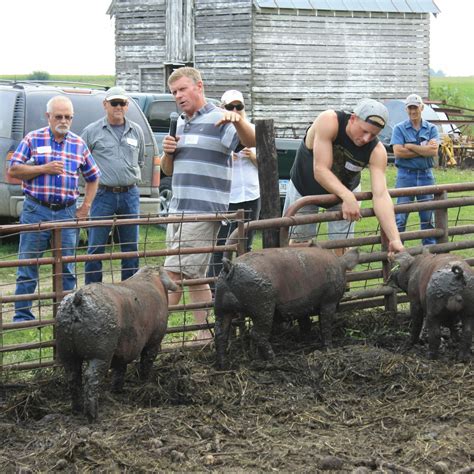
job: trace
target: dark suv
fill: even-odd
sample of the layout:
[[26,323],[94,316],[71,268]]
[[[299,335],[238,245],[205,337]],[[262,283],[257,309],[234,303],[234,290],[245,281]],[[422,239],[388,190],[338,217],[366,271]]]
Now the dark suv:
[[[47,101],[57,94],[63,94],[70,98],[74,107],[74,119],[72,123],[72,131],[80,135],[85,126],[104,116],[103,102],[105,95],[105,87],[101,90],[82,87],[64,86],[56,86],[36,83],[3,81],[0,86],[0,220],[4,222],[16,220],[22,211],[23,198],[20,181],[7,177],[8,161],[23,137],[31,131],[48,125],[45,115]],[[159,189],[159,178],[160,180],[158,149],[151,129],[140,107],[135,102],[131,101],[126,117],[140,125],[143,130],[145,138],[145,164],[142,170],[142,181],[139,186],[140,190],[140,213],[145,214],[157,214],[160,208]]]

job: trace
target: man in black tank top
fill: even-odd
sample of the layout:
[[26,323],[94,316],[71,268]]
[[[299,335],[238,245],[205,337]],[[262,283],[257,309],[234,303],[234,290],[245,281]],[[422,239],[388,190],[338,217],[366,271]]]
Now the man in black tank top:
[[[340,111],[328,110],[322,112],[308,129],[299,147],[290,175],[291,179],[288,186],[283,214],[298,199],[304,196],[328,194],[336,194],[342,202],[330,210],[341,210],[344,220],[328,222],[329,240],[351,238],[353,234],[354,222],[361,218],[360,207],[354,194],[359,188],[361,171],[366,167],[370,169],[374,211],[389,241],[389,253],[398,252],[404,249],[395,222],[394,207],[386,186],[385,172],[387,163],[386,147],[376,138],[388,120],[388,111],[384,105],[372,99],[363,99],[356,107],[352,114]],[[297,240],[308,240],[317,235],[315,223],[292,227],[292,239]],[[313,204],[300,209],[298,213],[317,213],[319,208]]]

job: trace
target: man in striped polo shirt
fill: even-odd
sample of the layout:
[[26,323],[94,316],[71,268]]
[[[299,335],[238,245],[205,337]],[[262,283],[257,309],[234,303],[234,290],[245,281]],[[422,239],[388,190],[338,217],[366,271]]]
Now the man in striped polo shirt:
[[[176,137],[168,136],[163,139],[163,154],[161,164],[164,173],[173,176],[172,181],[173,196],[169,208],[169,214],[214,214],[228,211],[232,174],[232,152],[244,147],[255,147],[255,134],[254,127],[236,112],[223,110],[205,100],[203,82],[199,71],[190,67],[182,67],[173,72],[169,78],[168,83],[170,90],[183,113],[178,120]],[[190,248],[207,246],[215,244],[220,222],[197,222],[181,224],[169,224],[167,230],[167,248]],[[166,257],[165,266],[171,278],[176,281],[182,278],[205,278],[211,254],[185,254]],[[189,295],[193,303],[209,301],[213,299],[208,284],[194,285]],[[195,320],[199,325],[206,322],[207,310],[194,311]],[[177,304],[181,297],[181,291],[170,293],[169,304]],[[208,331],[200,331],[199,339],[211,336]]]
[[[68,97],[59,95],[48,100],[46,116],[50,126],[28,133],[20,143],[10,161],[9,176],[23,180],[23,192],[25,196],[20,222],[24,224],[32,224],[41,222],[80,219],[87,218],[91,204],[96,194],[100,172],[83,140],[78,136],[70,131],[73,114],[73,105]],[[49,246],[51,230],[36,232],[23,232],[20,237],[19,252],[19,259],[40,258]],[[33,294],[36,288],[38,276],[38,267],[34,265],[18,267],[17,278],[16,295]],[[62,239],[61,246],[63,256],[69,256],[75,253],[77,229],[63,228],[61,233]],[[31,311],[32,301],[16,301],[15,306],[14,322],[25,321],[36,319]],[[63,269],[63,290],[72,290],[76,282],[72,264],[64,264]],[[79,195],[79,173],[85,178],[85,195],[82,205],[76,209],[76,202]]]

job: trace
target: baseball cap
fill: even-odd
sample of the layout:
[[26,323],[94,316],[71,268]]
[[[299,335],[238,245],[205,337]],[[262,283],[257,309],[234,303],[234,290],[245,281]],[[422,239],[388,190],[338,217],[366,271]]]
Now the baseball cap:
[[240,103],[244,104],[244,100],[243,96],[241,92],[237,90],[228,90],[222,95],[221,100],[222,105],[225,105],[235,101],[239,101]]
[[408,108],[408,106],[415,106],[419,107],[424,104],[420,96],[416,94],[411,94],[406,98],[405,103],[405,104]]
[[373,99],[362,99],[357,105],[354,109],[354,114],[361,119],[367,122],[377,126],[383,129],[388,121],[389,114],[386,107],[381,103]]
[[110,101],[116,99],[127,101],[129,98],[123,88],[116,86],[114,86],[107,90],[105,97],[105,101]]

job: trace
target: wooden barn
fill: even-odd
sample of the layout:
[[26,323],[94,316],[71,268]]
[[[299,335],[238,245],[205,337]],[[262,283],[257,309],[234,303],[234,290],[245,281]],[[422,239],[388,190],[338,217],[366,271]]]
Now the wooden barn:
[[192,64],[202,72],[208,97],[219,98],[226,89],[235,88],[243,91],[249,115],[254,118],[273,118],[278,135],[284,137],[299,136],[319,112],[327,108],[351,109],[361,97],[381,99],[400,98],[414,92],[427,97],[429,88],[429,62],[430,16],[440,12],[433,0],[113,0],[107,12],[115,17],[116,39],[116,66],[117,84],[131,91],[167,92],[166,79],[175,67]]

